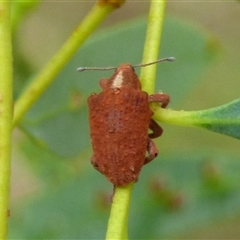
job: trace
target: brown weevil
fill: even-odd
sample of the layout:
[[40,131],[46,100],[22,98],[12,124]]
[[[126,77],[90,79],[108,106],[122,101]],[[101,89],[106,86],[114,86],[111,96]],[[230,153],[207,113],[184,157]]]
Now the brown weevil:
[[[157,62],[168,61],[173,61],[175,58],[170,58],[160,59],[154,62],[146,64],[141,64],[133,66],[129,64],[123,64],[116,68],[112,67],[106,68],[78,68],[77,71],[83,71],[89,69],[94,70],[105,69],[103,70],[116,69],[115,73],[108,79],[100,79],[100,85],[103,91],[98,94],[93,93],[88,99],[90,130],[93,152],[91,160],[92,165],[100,172],[115,186],[124,186],[132,182],[137,182],[139,174],[143,165],[154,159],[158,154],[158,150],[152,139],[160,136],[164,130],[151,118],[153,113],[149,106],[149,102],[156,102],[161,103],[161,107],[165,108],[169,104],[170,98],[168,94],[159,93],[150,95],[141,90],[141,84],[139,79],[134,70],[134,67],[143,67]],[[148,134],[149,127],[153,132]],[[149,154],[146,156],[146,151]]]

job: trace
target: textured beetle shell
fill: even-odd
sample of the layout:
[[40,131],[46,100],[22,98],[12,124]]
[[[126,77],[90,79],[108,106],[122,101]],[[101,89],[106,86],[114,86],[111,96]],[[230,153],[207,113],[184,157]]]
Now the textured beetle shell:
[[127,185],[128,183],[137,181],[141,169],[144,164],[148,141],[148,130],[151,117],[153,114],[149,107],[148,94],[140,90],[140,83],[135,73],[134,74],[133,78],[137,78],[139,86],[134,88],[123,85],[120,89],[114,89],[110,87],[111,81],[116,74],[108,81],[109,86],[104,89],[101,93],[91,95],[88,100],[89,108],[90,128],[93,150],[94,154],[92,159],[92,163],[96,169],[106,176],[115,186],[120,186]]

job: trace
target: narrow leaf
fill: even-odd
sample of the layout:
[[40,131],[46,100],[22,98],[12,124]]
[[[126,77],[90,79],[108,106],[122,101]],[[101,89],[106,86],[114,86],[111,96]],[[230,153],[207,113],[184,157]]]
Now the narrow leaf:
[[235,138],[240,139],[240,99],[231,102],[227,104],[214,108],[208,109],[210,110],[199,111],[199,112],[195,114],[196,120],[196,125],[213,131],[228,135]]
[[237,99],[229,103],[213,108],[205,110],[195,111],[175,111],[170,109],[156,108],[158,109],[151,108],[155,111],[154,119],[163,122],[176,125],[189,126],[196,126],[205,128],[209,130],[227,135],[235,138],[240,139],[240,99]]
[[[84,66],[117,66],[121,63],[128,62],[133,64],[140,62],[146,29],[146,18],[138,19],[110,29],[96,35],[75,55],[69,63],[57,77],[55,81],[47,90],[31,109],[25,117],[22,126],[32,137],[44,143],[49,149],[62,156],[76,156],[79,152],[90,144],[87,117],[87,113],[86,98],[93,92],[99,92],[100,88],[98,83],[99,79],[110,77],[112,73],[90,71],[82,73],[76,72],[77,67]],[[189,90],[199,81],[199,77],[206,69],[209,64],[214,58],[215,52],[208,48],[208,44],[211,40],[211,36],[202,32],[178,19],[167,18],[165,22],[162,45],[162,52],[161,57],[174,56],[178,60],[170,64],[163,64],[158,66],[160,75],[156,83],[156,91],[162,89],[166,92],[170,93],[173,104],[171,106],[183,100]],[[181,92],[176,86],[176,79],[181,85]],[[173,41],[178,35],[178,41]]]

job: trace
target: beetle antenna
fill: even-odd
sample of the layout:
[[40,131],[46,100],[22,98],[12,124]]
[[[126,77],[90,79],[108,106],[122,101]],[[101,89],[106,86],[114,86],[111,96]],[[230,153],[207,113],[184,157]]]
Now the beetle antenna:
[[159,59],[155,61],[144,64],[140,63],[142,64],[137,64],[132,66],[133,68],[138,67],[143,67],[147,66],[161,62],[167,61],[171,62],[176,60],[175,59],[174,57],[167,57],[169,58],[165,58]]
[[[133,68],[138,67],[143,67],[147,66],[161,62],[167,61],[171,62],[175,60],[175,58],[173,57],[167,57],[169,58],[165,58],[159,59],[155,61],[148,63],[144,64],[140,64],[132,65]],[[77,71],[80,72],[87,70],[116,70],[117,68],[118,67],[114,67],[110,66],[111,67],[81,67],[77,68]]]
[[77,68],[77,71],[80,72],[87,70],[112,70],[117,69],[117,67],[113,67],[112,66],[108,67],[81,67]]

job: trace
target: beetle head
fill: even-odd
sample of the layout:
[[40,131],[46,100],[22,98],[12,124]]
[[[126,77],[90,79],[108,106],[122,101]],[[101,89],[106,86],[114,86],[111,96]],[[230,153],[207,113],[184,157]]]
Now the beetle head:
[[165,61],[173,61],[176,59],[173,57],[169,57],[167,58],[159,59],[153,62],[137,64],[136,65],[124,64],[120,65],[118,68],[114,67],[103,67],[105,68],[99,67],[80,67],[76,70],[80,72],[87,70],[109,70],[116,69],[115,73],[112,76],[109,80],[107,79],[101,79],[100,82],[100,86],[101,86],[103,90],[111,89],[111,87],[115,91],[119,90],[122,88],[130,88],[138,90],[141,90],[141,84],[138,77],[135,73],[134,68],[137,67],[144,67],[157,63]]
[[137,75],[136,74],[133,67],[129,64],[123,64],[118,67],[113,75],[109,80],[109,86],[114,89],[121,89],[122,87],[127,88],[132,88],[138,90],[142,89],[141,88],[141,85]]

